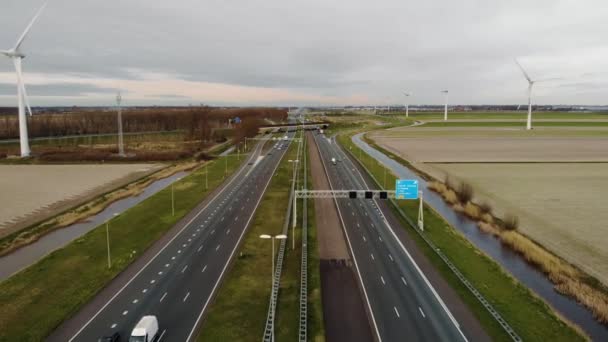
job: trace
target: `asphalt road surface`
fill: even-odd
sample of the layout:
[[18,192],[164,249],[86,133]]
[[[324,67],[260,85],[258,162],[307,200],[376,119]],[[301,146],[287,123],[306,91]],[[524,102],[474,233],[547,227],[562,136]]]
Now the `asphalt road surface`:
[[[272,146],[270,153],[263,152],[263,143],[257,144],[248,161],[210,201],[171,239],[121,288],[116,291],[102,307],[80,326],[75,326],[70,334],[63,330],[64,340],[95,342],[102,336],[118,331],[123,340],[127,340],[130,333],[140,318],[145,315],[157,315],[159,322],[159,341],[190,341],[196,337],[195,331],[239,246],[240,242],[277,167],[288,146],[288,142],[282,142]],[[61,340],[61,336],[55,334],[51,339]]]
[[[393,229],[400,228],[390,225],[374,200],[356,199],[337,199],[340,217],[362,288],[370,317],[372,328],[377,339],[381,341],[400,341],[404,340],[425,341],[460,341],[467,340],[459,324],[395,233]],[[333,189],[368,189],[365,181],[353,163],[335,143],[322,135],[315,135],[327,174]],[[331,157],[338,159],[336,165],[331,164]]]

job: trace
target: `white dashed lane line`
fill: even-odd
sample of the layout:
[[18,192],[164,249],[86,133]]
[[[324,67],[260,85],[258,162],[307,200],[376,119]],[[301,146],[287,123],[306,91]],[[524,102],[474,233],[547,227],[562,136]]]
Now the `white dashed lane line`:
[[115,323],[111,325],[111,329],[112,329],[116,328],[117,324]]
[[188,267],[188,265],[187,265],[182,269],[181,273],[184,273]]
[[184,303],[186,301],[190,294],[190,292],[188,292],[184,298],[183,301]]
[[366,240],[365,236],[361,236],[363,237],[363,241],[366,242]]
[[220,247],[220,245],[217,245],[216,249],[214,250],[218,251]]
[[205,265],[202,270],[202,273],[204,273],[207,268],[207,265]]
[[384,278],[381,276],[380,278],[382,283],[384,284],[382,285],[386,285]]
[[372,260],[375,260],[374,255],[372,254],[370,254]]
[[139,300],[138,299],[134,299],[132,303],[135,304],[137,304]]
[[407,286],[407,283],[405,279],[403,278],[405,277],[401,277],[401,279],[405,286]]
[[394,307],[394,309],[395,313],[398,318],[400,317],[400,315],[396,307]]
[[166,291],[160,299],[160,302],[162,302],[166,296],[167,294],[167,293]]
[[126,310],[121,314],[124,316],[128,314],[128,311]]
[[142,293],[146,293],[147,291],[147,289],[143,289],[142,292]]
[[197,252],[200,252],[201,251],[203,246],[202,245],[198,248]]
[[153,278],[150,282],[152,284],[154,284],[156,282]]
[[426,317],[422,309],[421,308],[420,306],[419,309],[419,310],[421,314],[423,317],[423,318],[427,318]]
[[394,261],[394,260],[391,254],[388,254],[390,260],[393,261]]
[[229,228],[226,232],[226,236],[227,235],[230,233],[230,229]]

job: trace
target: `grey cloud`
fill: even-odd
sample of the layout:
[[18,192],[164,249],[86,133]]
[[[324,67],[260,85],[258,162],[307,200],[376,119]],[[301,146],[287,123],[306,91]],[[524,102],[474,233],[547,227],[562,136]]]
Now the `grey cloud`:
[[[48,73],[109,78],[138,79],[142,76],[125,70],[133,69],[171,74],[187,80],[284,89],[311,94],[339,96],[366,95],[373,102],[400,101],[400,93],[405,88],[417,94],[412,100],[421,103],[440,103],[439,89],[452,89],[450,98],[457,103],[509,103],[522,101],[525,83],[511,59],[519,55],[534,75],[552,75],[568,73],[608,72],[608,62],[577,63],[578,59],[589,57],[585,49],[595,48],[600,60],[608,61],[608,24],[605,0],[583,0],[575,2],[544,0],[485,1],[481,0],[441,1],[382,0],[378,1],[266,0],[209,1],[184,0],[173,2],[157,0],[139,1],[53,0],[34,28],[23,47],[29,57],[24,61],[24,72]],[[4,29],[0,31],[0,48],[10,48],[41,0],[4,0],[0,14]],[[538,101],[579,103],[582,98],[591,104],[601,104],[606,101],[599,95],[581,97],[557,85],[547,85],[538,92]],[[0,71],[12,71],[10,61],[0,59]]]
[[[28,96],[32,97],[35,96],[64,96],[68,97],[79,96],[83,96],[90,93],[116,93],[116,89],[96,87],[89,84],[79,84],[57,83],[50,83],[48,84],[40,84],[26,85]],[[15,95],[17,90],[15,85],[13,84],[0,83],[0,96],[7,95]]]

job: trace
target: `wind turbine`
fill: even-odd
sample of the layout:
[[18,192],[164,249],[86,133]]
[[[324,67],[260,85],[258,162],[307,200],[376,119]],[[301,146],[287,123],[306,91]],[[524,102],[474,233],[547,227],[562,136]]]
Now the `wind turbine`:
[[559,79],[560,78],[550,78],[546,79],[532,80],[520,63],[519,63],[517,59],[513,59],[518,66],[522,72],[529,84],[528,89],[528,113],[526,129],[531,131],[532,127],[532,105],[531,101],[532,91],[533,85],[538,82],[540,82]]
[[121,106],[122,98],[120,90],[117,94],[116,98],[118,115],[117,117],[118,123],[118,153],[120,157],[124,157],[126,156],[124,150],[123,138],[123,134],[122,115]]
[[442,90],[441,93],[445,93],[445,99],[444,116],[444,121],[447,121],[448,117],[448,90]]
[[[406,101],[406,118],[410,117],[409,116],[409,101]],[[413,94],[410,92],[404,92],[404,95],[406,98],[411,96]]]
[[16,71],[17,79],[18,109],[19,128],[20,140],[21,157],[28,157],[31,151],[30,150],[28,138],[27,122],[25,110],[26,106],[31,117],[32,113],[27,96],[22,74],[22,60],[25,56],[20,49],[21,45],[29,32],[32,26],[48,3],[46,1],[39,9],[17,41],[15,46],[9,50],[0,50],[0,54],[4,55],[12,60]]

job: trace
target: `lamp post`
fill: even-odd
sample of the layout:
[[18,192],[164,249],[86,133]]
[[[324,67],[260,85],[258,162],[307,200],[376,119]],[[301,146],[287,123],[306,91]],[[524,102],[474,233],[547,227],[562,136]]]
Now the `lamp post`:
[[[409,101],[406,101],[406,118],[409,118]],[[412,95],[412,93],[408,92],[404,92],[404,95],[406,98]]]
[[118,216],[119,215],[118,213],[114,213],[112,217],[106,221],[106,231],[107,249],[108,269],[112,268],[111,267],[111,260],[110,247],[109,228],[109,223],[111,219]]
[[448,119],[448,97],[449,93],[448,90],[443,90],[440,92],[445,94],[445,99],[444,116],[444,121],[447,121]]
[[[174,190],[174,186],[175,182],[174,181],[171,185],[171,198],[172,212],[172,216],[176,215],[175,214],[175,207]],[[177,178],[176,182],[180,180],[181,180],[181,178]]]
[[[297,209],[296,202],[296,197],[294,193],[293,200],[293,207],[292,234],[292,250],[295,250],[295,232],[296,220],[297,212],[296,207]],[[299,161],[298,159],[295,160],[288,160],[289,163],[293,163],[294,167],[293,168],[293,174],[292,178],[294,183],[294,190],[296,186],[295,183],[295,178],[296,166]]]
[[[272,262],[271,283],[271,296],[275,285],[274,280],[275,267],[274,264],[274,256],[275,252],[274,241],[275,239],[282,240],[286,239],[287,237],[288,236],[282,234],[273,236],[266,234],[265,234],[258,236],[262,239],[271,239],[272,243],[272,253],[271,258]],[[272,323],[272,334],[271,341],[275,342],[274,341],[274,320]],[[274,317],[275,309],[275,304],[273,299],[272,302],[272,317]]]

